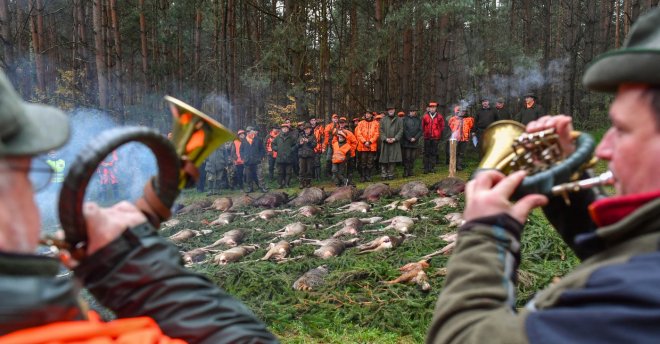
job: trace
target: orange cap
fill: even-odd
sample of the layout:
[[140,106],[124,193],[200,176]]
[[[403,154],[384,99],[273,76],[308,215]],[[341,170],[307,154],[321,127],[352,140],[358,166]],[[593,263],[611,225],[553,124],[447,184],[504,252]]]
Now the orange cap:
[[340,117],[339,120],[340,121],[346,122],[347,121],[346,117]]
[[239,129],[241,130],[238,130],[237,135],[245,134],[245,131],[243,129]]
[[330,117],[334,118],[338,118],[338,115],[336,114],[332,114],[332,116]]
[[437,107],[438,103],[437,105],[437,102],[430,102],[428,106],[431,107]]
[[406,116],[404,115],[406,114],[402,111],[400,111],[396,114],[400,117]]

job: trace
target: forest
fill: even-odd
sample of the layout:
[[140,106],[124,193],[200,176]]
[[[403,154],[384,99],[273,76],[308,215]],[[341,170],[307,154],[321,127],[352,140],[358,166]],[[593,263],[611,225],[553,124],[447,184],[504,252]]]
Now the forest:
[[503,98],[514,113],[524,93],[535,92],[548,112],[572,114],[578,124],[589,129],[605,116],[606,96],[589,93],[581,86],[581,77],[587,65],[601,52],[620,46],[633,21],[647,10],[658,5],[658,0],[587,1],[583,0],[446,0],[189,0],[0,0],[0,64],[25,99],[53,104],[65,109],[94,108],[109,113],[117,124],[138,123],[166,130],[170,123],[162,96],[169,94],[202,109],[233,130],[250,125],[268,126],[286,118],[304,120],[315,117],[328,119],[332,112],[352,116],[368,111],[383,111],[387,104],[403,109],[422,108],[428,101],[438,101],[445,109],[459,101],[471,103],[482,97]]

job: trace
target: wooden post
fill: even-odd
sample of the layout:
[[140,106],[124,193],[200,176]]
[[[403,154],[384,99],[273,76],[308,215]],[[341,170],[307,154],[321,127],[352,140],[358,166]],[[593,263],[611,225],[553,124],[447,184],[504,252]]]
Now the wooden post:
[[450,158],[449,165],[449,177],[455,177],[457,169],[456,170],[457,158],[456,154],[457,144],[457,140],[452,138],[449,141]]

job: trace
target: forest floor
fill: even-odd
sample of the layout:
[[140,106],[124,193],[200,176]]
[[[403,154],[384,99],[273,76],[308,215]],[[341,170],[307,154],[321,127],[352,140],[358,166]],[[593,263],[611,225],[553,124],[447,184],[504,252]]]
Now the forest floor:
[[[248,305],[284,343],[423,343],[432,316],[434,307],[444,281],[444,272],[449,256],[442,255],[432,258],[427,272],[432,287],[429,292],[422,292],[415,285],[382,284],[399,276],[398,268],[408,263],[419,261],[422,256],[438,250],[447,244],[438,236],[457,231],[449,226],[443,215],[462,211],[464,203],[462,195],[459,208],[444,208],[438,211],[428,204],[416,207],[410,212],[383,209],[383,205],[402,198],[397,195],[373,203],[370,213],[330,215],[340,204],[323,205],[323,213],[311,218],[283,215],[267,221],[241,218],[228,225],[214,228],[213,234],[194,238],[180,245],[181,250],[185,251],[212,243],[228,230],[240,228],[245,232],[244,244],[259,244],[260,248],[239,262],[221,266],[209,263],[193,265],[193,269],[207,276],[225,290]],[[358,255],[355,248],[348,249],[340,256],[324,260],[312,255],[317,246],[303,245],[293,247],[291,255],[305,258],[284,263],[256,260],[264,256],[273,237],[268,232],[277,230],[292,222],[299,221],[309,225],[320,224],[326,227],[349,217],[363,217],[380,216],[387,219],[398,215],[424,218],[415,224],[412,236],[394,250]],[[517,306],[521,307],[538,291],[558,277],[562,277],[579,262],[549,224],[541,212],[537,210],[531,214],[522,238],[522,261],[520,265]],[[168,236],[184,228],[201,230],[209,227],[201,222],[217,219],[219,211],[208,211],[176,216],[181,221],[180,225],[161,230],[161,235]],[[322,286],[312,291],[297,291],[292,288],[294,281],[307,271],[325,264],[330,272]],[[392,188],[413,180],[421,180],[428,186],[448,176],[444,164],[436,174],[422,174],[417,165],[416,176],[388,181]],[[338,228],[307,230],[306,238],[323,240],[330,237]],[[179,200],[183,203],[188,204],[210,197],[187,189]],[[469,152],[469,167],[457,176],[467,180],[477,165],[476,152]],[[360,233],[361,243],[367,242],[385,233]],[[330,191],[335,188],[328,180],[313,183]],[[252,215],[264,209],[250,207],[241,209]],[[383,228],[383,224],[374,224],[361,228],[368,230]],[[296,188],[282,190],[293,196],[300,191]],[[358,189],[364,189],[368,184],[358,183]],[[430,194],[421,201],[427,201],[436,196]]]

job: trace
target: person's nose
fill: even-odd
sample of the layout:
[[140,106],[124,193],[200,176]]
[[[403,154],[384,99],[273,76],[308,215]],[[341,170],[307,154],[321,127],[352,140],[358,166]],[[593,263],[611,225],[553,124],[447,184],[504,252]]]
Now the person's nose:
[[603,160],[611,160],[613,149],[613,144],[614,128],[610,128],[605,134],[600,142],[596,148],[595,153],[596,157]]

